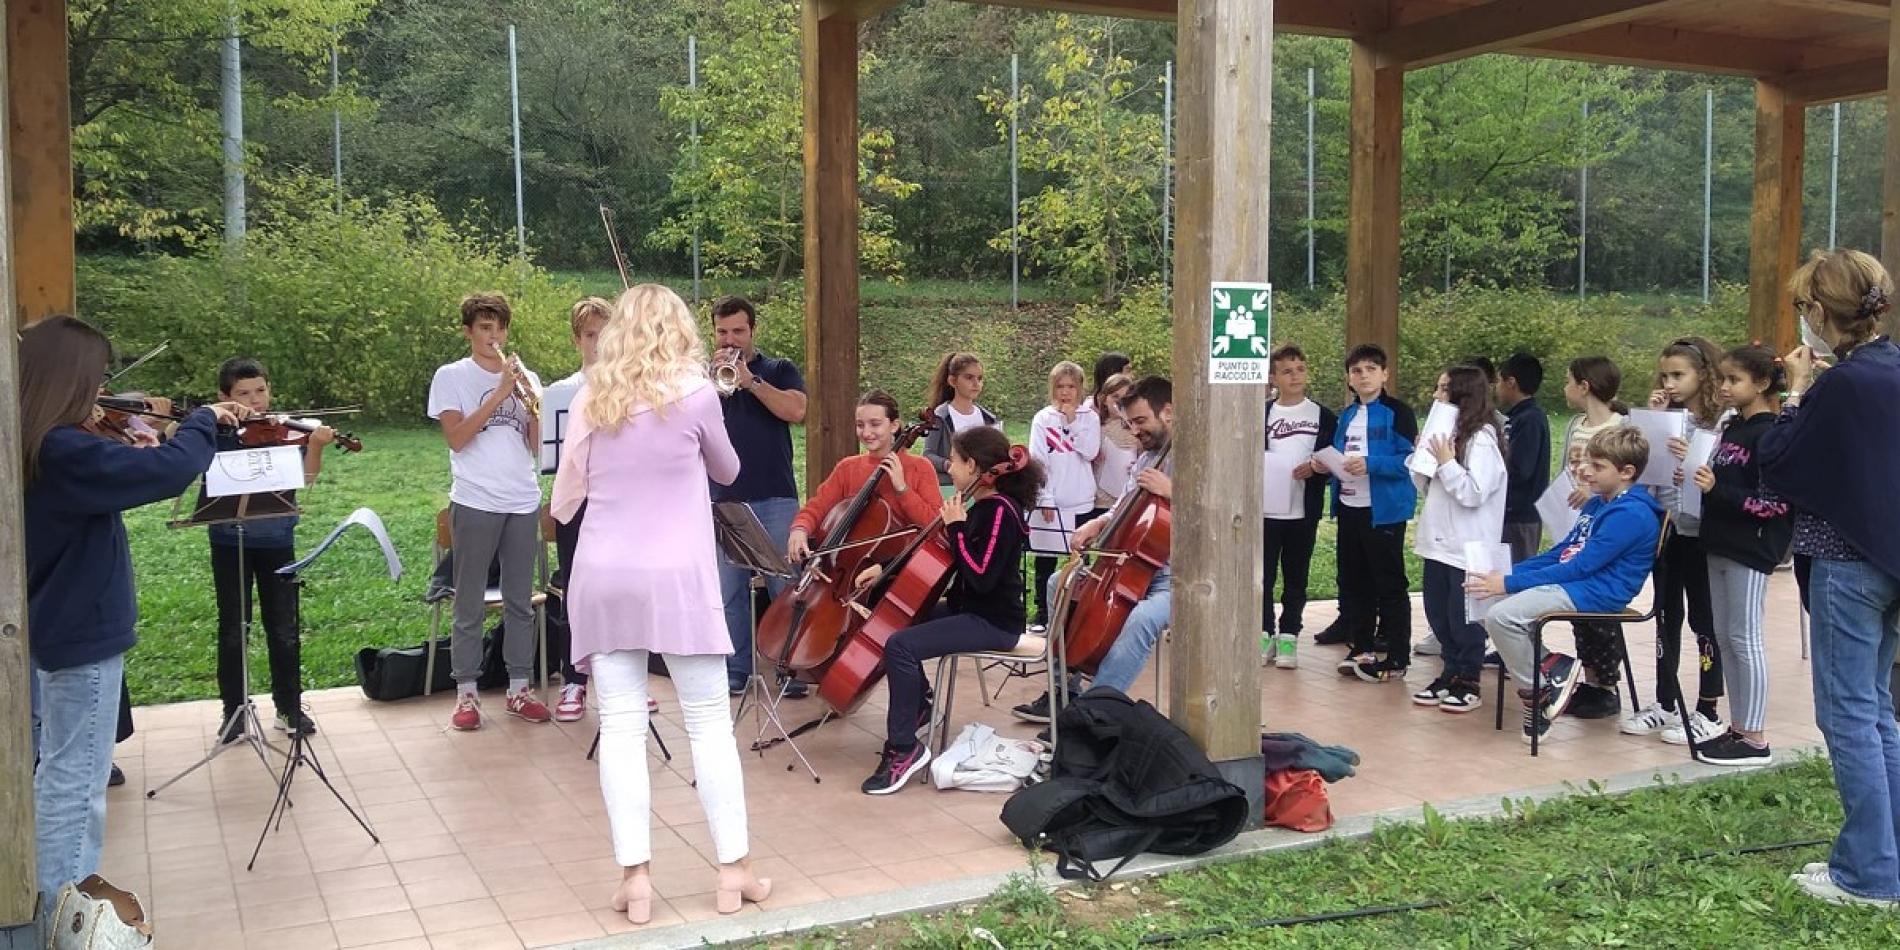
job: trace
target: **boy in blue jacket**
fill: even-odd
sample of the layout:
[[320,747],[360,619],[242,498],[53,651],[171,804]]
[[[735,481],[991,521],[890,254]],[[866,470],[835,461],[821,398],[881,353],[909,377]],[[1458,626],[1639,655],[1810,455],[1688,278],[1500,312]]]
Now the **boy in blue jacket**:
[[[1662,516],[1661,506],[1645,491],[1632,489],[1650,454],[1647,439],[1634,427],[1616,426],[1597,433],[1587,445],[1584,478],[1594,496],[1583,505],[1574,528],[1548,551],[1514,565],[1512,575],[1474,574],[1467,578],[1466,592],[1479,597],[1506,597],[1492,606],[1483,623],[1506,668],[1526,697],[1531,684],[1531,663],[1541,662],[1543,694],[1527,701],[1523,737],[1529,743],[1534,733],[1540,741],[1563,710],[1581,679],[1576,658],[1551,651],[1541,658],[1532,657],[1532,626],[1538,617],[1554,612],[1610,612],[1623,609],[1638,592],[1652,571]],[[1541,704],[1541,717],[1532,715]]]
[[[1417,504],[1417,491],[1406,467],[1418,431],[1415,413],[1407,404],[1385,393],[1389,359],[1381,346],[1363,343],[1350,351],[1345,362],[1354,401],[1340,412],[1331,446],[1345,456],[1346,477],[1332,479],[1333,515],[1338,524],[1337,545],[1341,623],[1350,636],[1350,649],[1337,671],[1371,682],[1401,681],[1411,657],[1411,609],[1404,558],[1404,535]],[[1388,651],[1383,661],[1374,654],[1374,637],[1384,638]]]

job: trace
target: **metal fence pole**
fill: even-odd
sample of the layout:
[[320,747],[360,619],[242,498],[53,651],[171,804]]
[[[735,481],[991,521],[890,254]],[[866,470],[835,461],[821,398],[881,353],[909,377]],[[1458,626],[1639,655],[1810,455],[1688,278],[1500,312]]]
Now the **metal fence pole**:
[[1020,280],[1019,159],[1018,145],[1020,101],[1019,66],[1019,54],[1012,52],[1010,64],[1011,99],[1009,139],[1010,159],[1010,194],[1011,296],[1012,309],[1020,308]]
[[1711,275],[1713,143],[1713,88],[1705,90],[1705,159],[1702,258],[1702,303],[1707,304],[1710,298]]
[[1588,219],[1589,163],[1588,159],[1589,123],[1589,104],[1587,100],[1582,103],[1583,152],[1580,164],[1579,231],[1578,260],[1578,295],[1580,301],[1584,299],[1586,290]]
[[[692,201],[693,233],[691,247],[692,277],[692,293],[695,304],[702,300],[701,241],[701,227],[699,218],[696,192]],[[689,90],[693,91],[695,99],[698,87],[696,35],[688,35]],[[699,133],[696,107],[691,123],[690,137],[692,152],[692,160],[696,174],[697,168]]]
[[1316,218],[1315,187],[1315,70],[1310,66],[1307,71],[1306,159],[1307,235],[1307,281],[1309,289],[1316,285],[1315,222]]
[[243,240],[246,228],[243,109],[240,26],[234,3],[228,21],[228,33],[220,41],[221,65],[221,97],[225,243],[227,250],[235,250]]
[[333,44],[331,54],[331,69],[333,109],[333,168],[336,210],[341,215],[343,199],[343,173],[341,137],[340,86],[339,54],[337,47]]
[[1173,192],[1172,187],[1173,142],[1172,127],[1174,99],[1173,75],[1174,63],[1170,59],[1164,66],[1164,143],[1162,221],[1163,227],[1163,251],[1162,272],[1164,287],[1164,297],[1171,300],[1172,221],[1171,208]]
[[509,73],[510,86],[513,152],[518,251],[522,257],[526,258],[522,166],[516,28],[510,23],[508,31]]
[[1841,103],[1833,103],[1832,126],[1832,140],[1830,170],[1830,188],[1828,238],[1827,244],[1829,249],[1837,248],[1838,200],[1841,118]]

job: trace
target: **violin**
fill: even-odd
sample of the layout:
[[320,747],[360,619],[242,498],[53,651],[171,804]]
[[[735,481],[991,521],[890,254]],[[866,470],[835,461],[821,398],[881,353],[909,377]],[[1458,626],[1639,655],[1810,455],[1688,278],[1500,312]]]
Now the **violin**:
[[[866,566],[887,561],[901,550],[904,538],[914,531],[888,501],[876,493],[887,474],[879,465],[855,495],[830,509],[821,523],[819,552],[808,559],[794,582],[775,599],[759,622],[754,638],[762,655],[775,658],[781,672],[807,675],[811,682],[821,680],[824,670],[862,618],[848,607],[855,596],[854,580]],[[900,454],[937,425],[934,417],[926,415],[919,423],[901,429],[894,438],[890,453]]]
[[[322,426],[312,421],[295,419],[283,414],[264,414],[241,421],[236,431],[239,444],[246,447],[309,446],[309,436]],[[359,439],[348,433],[335,431],[335,444],[346,452],[360,452],[363,447]]]
[[[1063,570],[1058,589],[1068,591],[1068,597],[1057,606],[1065,663],[1071,669],[1094,674],[1121,632],[1129,614],[1145,595],[1155,575],[1168,564],[1171,551],[1172,518],[1169,500],[1135,486],[1118,503],[1104,529],[1089,546],[1075,556]],[[1160,467],[1172,451],[1172,442],[1148,467]]]
[[[884,649],[892,635],[922,619],[937,604],[954,576],[954,555],[940,515],[913,538],[868,593],[876,597],[876,605],[863,614],[863,620],[819,680],[819,696],[842,715],[848,715],[862,705],[885,672]],[[1010,458],[992,467],[961,494],[966,504],[978,489],[992,486],[997,478],[1027,466],[1030,456],[1023,446],[1011,446]],[[854,601],[853,610],[865,610]]]
[[80,427],[98,436],[127,445],[138,445],[142,442],[140,435],[149,433],[149,426],[143,434],[133,417],[140,416],[179,421],[184,415],[173,410],[170,401],[161,397],[147,397],[135,394],[115,395],[101,393],[96,399],[92,417]]

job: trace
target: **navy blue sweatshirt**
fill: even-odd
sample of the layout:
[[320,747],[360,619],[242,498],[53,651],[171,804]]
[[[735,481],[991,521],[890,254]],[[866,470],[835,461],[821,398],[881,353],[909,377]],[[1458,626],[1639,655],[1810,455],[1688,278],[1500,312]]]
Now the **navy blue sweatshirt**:
[[1855,348],[1837,366],[1821,373],[1795,409],[1786,410],[1758,441],[1756,456],[1761,465],[1762,483],[1801,510],[1822,518],[1861,555],[1891,577],[1900,578],[1900,507],[1894,504],[1895,487],[1900,481],[1900,348],[1884,336]]
[[1794,523],[1787,504],[1763,485],[1757,457],[1759,440],[1774,425],[1775,413],[1762,412],[1748,418],[1730,420],[1709,463],[1716,484],[1704,497],[1700,535],[1705,552],[1733,560],[1761,573],[1772,573],[1790,547]]
[[98,662],[124,653],[134,645],[137,609],[129,547],[120,512],[181,494],[209,465],[214,454],[215,416],[208,408],[191,413],[168,442],[158,447],[138,448],[105,439],[72,426],[58,426],[45,436],[40,446],[38,471],[24,497],[30,653],[40,669],[57,670]]
[[1506,411],[1506,431],[1509,453],[1506,459],[1507,481],[1505,523],[1541,523],[1541,518],[1536,509],[1536,502],[1548,488],[1551,476],[1550,456],[1551,452],[1549,421],[1546,412],[1531,398],[1525,398]]
[[1006,631],[1022,631],[1026,616],[1024,605],[1025,591],[1021,567],[1022,552],[1027,542],[1027,529],[1018,505],[997,493],[971,503],[965,521],[948,526],[947,533],[955,570],[946,598],[949,611],[974,614]]

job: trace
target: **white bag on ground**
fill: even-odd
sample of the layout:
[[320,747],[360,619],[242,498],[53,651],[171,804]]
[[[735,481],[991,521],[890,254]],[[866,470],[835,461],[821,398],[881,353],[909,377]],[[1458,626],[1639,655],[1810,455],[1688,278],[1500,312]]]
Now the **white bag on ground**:
[[939,790],[955,788],[991,792],[1013,792],[1026,782],[1046,753],[1041,743],[1029,740],[999,738],[992,727],[979,723],[969,723],[959,735],[931,764],[932,781]]
[[53,950],[128,950],[152,946],[152,928],[136,895],[113,886],[96,874],[77,884],[67,884],[60,890],[52,919],[48,945]]

